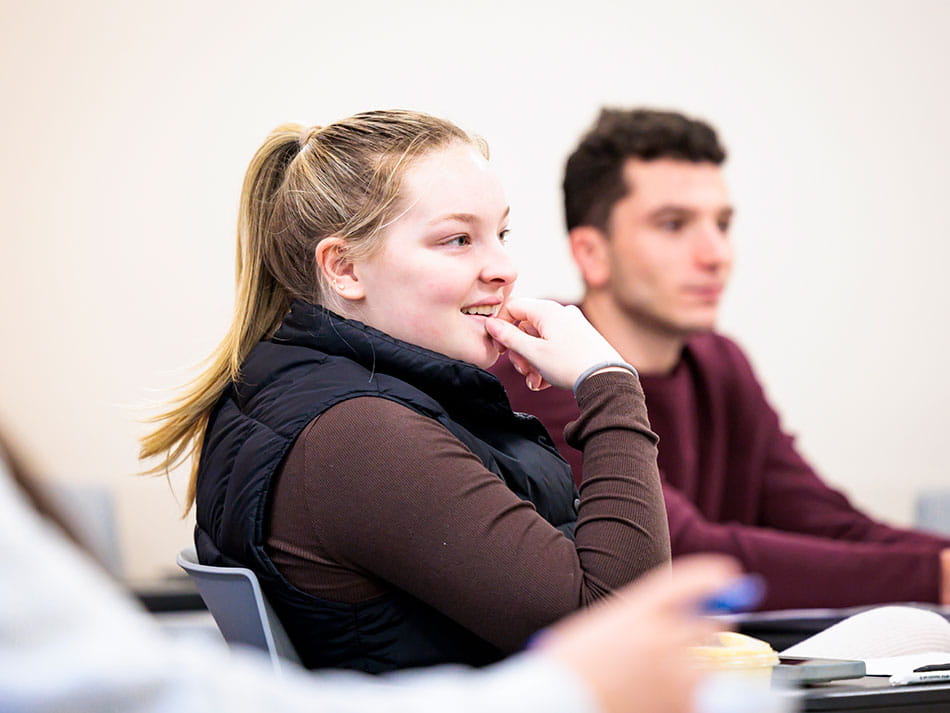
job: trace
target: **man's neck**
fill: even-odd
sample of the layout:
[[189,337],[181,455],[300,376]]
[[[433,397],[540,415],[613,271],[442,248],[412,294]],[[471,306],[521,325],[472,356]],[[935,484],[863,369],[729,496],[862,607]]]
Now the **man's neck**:
[[619,308],[615,301],[603,292],[587,292],[581,306],[587,318],[621,355],[624,359],[636,367],[641,373],[663,375],[670,373],[677,364],[686,338],[641,320],[636,320]]

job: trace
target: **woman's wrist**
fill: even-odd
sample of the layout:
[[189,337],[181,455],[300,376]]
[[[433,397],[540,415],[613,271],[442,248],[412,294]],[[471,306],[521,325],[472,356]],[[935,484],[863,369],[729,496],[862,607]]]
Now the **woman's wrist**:
[[629,363],[619,360],[615,360],[598,362],[592,365],[586,369],[578,376],[573,385],[573,390],[575,394],[582,383],[591,376],[606,371],[627,371],[631,373],[635,376],[639,376],[637,370]]

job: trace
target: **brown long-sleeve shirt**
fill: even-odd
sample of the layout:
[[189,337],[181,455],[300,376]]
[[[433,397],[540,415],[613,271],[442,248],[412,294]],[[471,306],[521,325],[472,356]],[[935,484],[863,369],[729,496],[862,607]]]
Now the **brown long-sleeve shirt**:
[[294,445],[277,480],[269,518],[268,552],[279,569],[297,588],[326,599],[349,603],[367,601],[395,587],[410,593],[504,650],[515,651],[532,633],[670,558],[668,529],[656,461],[656,437],[649,428],[642,390],[635,376],[610,371],[587,378],[578,391],[579,418],[568,428],[568,441],[584,452],[586,480],[581,484],[575,542],[565,537],[511,490],[441,424],[392,401],[374,397],[354,398],[333,406],[309,424]]

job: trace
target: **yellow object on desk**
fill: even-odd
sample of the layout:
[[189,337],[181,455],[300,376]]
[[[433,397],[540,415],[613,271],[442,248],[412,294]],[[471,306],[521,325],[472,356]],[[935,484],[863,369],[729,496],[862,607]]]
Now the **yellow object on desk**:
[[714,641],[710,644],[690,647],[690,656],[696,666],[705,670],[736,673],[750,676],[766,684],[771,680],[772,667],[779,663],[779,656],[767,642],[735,632],[717,632],[713,637]]

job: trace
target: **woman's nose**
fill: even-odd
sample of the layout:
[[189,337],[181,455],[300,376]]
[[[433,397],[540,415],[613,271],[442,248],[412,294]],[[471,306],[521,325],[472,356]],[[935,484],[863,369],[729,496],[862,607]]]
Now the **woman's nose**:
[[505,285],[513,283],[517,279],[518,271],[508,251],[503,244],[499,242],[488,250],[485,259],[481,274],[481,279],[487,282],[495,282]]

